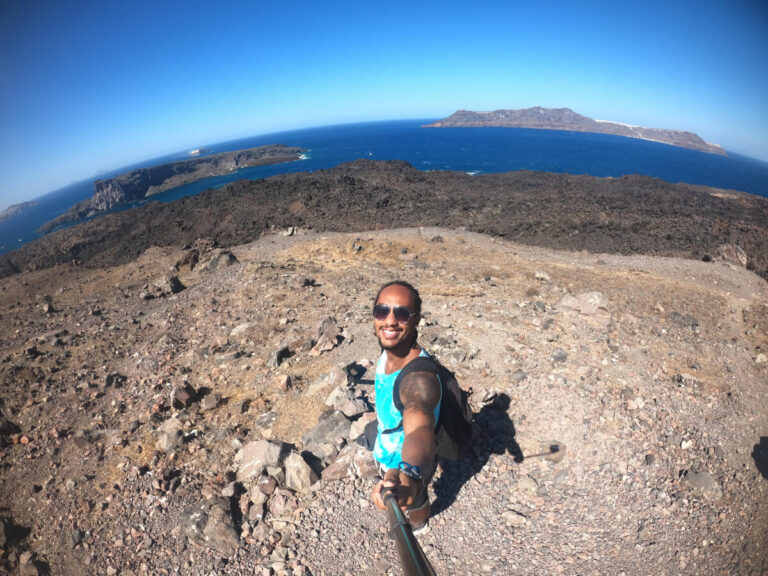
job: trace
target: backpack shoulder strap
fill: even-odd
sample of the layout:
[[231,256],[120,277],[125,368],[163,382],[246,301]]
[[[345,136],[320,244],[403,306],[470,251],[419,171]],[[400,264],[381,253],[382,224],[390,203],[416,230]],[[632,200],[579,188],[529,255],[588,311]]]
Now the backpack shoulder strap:
[[432,358],[427,356],[419,356],[411,361],[401,369],[397,377],[393,386],[393,401],[397,409],[402,413],[404,409],[399,393],[400,384],[403,378],[410,373],[415,372],[429,372],[438,376],[438,380],[442,388],[443,385],[441,379],[439,378],[440,368],[436,361]]

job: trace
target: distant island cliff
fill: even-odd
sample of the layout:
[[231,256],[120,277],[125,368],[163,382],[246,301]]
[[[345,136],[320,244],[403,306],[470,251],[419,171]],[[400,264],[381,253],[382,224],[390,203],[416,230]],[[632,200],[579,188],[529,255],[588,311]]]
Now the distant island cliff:
[[10,206],[4,210],[0,211],[0,222],[8,219],[16,215],[22,211],[26,208],[35,204],[35,201],[29,201],[16,204]]
[[697,134],[686,131],[650,128],[594,119],[581,115],[568,108],[551,108],[533,107],[533,108],[514,110],[500,110],[484,112],[461,110],[442,120],[423,126],[427,128],[458,127],[507,127],[537,129],[560,130],[609,134],[654,141],[684,148],[722,155],[727,155],[724,149],[718,145],[706,142]]
[[[40,227],[39,232],[47,232],[61,224],[79,221],[120,206],[146,198],[201,179],[227,174],[242,168],[298,160],[304,149],[282,145],[269,145],[260,147],[227,152],[186,160],[133,170],[109,179],[95,180],[94,185],[94,196],[79,203],[60,216]],[[206,149],[199,149],[198,154]]]

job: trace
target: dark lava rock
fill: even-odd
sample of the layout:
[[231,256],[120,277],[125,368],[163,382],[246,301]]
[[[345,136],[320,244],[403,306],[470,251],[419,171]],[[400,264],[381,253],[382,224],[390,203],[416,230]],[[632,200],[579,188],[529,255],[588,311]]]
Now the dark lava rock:
[[198,398],[197,392],[193,386],[188,382],[184,381],[182,384],[175,386],[171,393],[171,404],[176,408],[186,408],[192,405]]
[[[118,265],[133,260],[151,246],[191,245],[199,238],[208,238],[224,247],[251,242],[272,226],[285,228],[299,224],[289,205],[300,200],[305,207],[300,225],[314,230],[347,232],[396,225],[400,227],[432,226],[465,227],[473,231],[503,236],[510,241],[553,248],[597,253],[650,254],[699,258],[702,252],[731,241],[749,254],[755,272],[768,279],[768,203],[760,197],[740,193],[738,202],[714,196],[708,188],[633,175],[610,179],[576,175],[522,171],[469,177],[459,172],[420,172],[404,161],[381,162],[361,160],[313,173],[284,174],[261,180],[241,180],[202,194],[171,203],[151,203],[126,211],[108,215],[48,235],[0,257],[0,278],[22,270],[39,269],[78,259],[92,265]],[[675,234],[669,232],[669,216],[686,214],[675,220]],[[718,224],[724,221],[732,223],[725,230]],[[387,202],[387,211],[381,211],[382,202]],[[386,182],[386,193],[382,192],[381,182]]]

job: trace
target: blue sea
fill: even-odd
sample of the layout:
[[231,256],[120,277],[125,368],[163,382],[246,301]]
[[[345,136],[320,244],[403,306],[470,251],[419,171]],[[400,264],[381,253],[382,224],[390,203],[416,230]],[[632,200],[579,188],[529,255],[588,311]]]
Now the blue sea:
[[[428,129],[420,127],[435,120],[427,119],[330,126],[276,133],[205,146],[213,153],[278,143],[309,149],[304,160],[287,163],[243,169],[228,175],[210,178],[180,187],[153,197],[152,201],[168,202],[241,179],[259,179],[281,173],[321,170],[360,158],[379,160],[406,160],[419,170],[450,170],[478,174],[523,170],[530,170],[617,177],[629,174],[643,174],[674,182],[684,182],[742,191],[768,197],[768,163],[732,153],[727,157],[684,149],[654,142],[601,134],[509,128],[452,128]],[[15,216],[0,223],[0,254],[14,249],[40,236],[36,229],[93,194],[93,179],[68,186],[37,199]],[[138,165],[122,167],[99,177],[107,178],[135,168],[190,158],[187,150],[173,155],[148,160]]]

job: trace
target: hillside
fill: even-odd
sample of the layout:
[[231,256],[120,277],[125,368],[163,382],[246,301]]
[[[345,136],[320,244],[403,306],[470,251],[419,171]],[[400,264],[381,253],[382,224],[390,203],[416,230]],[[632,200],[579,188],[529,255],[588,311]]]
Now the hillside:
[[595,120],[579,114],[567,108],[554,109],[550,108],[534,107],[526,109],[481,112],[461,110],[444,119],[425,126],[429,128],[464,127],[503,127],[560,130],[609,134],[654,141],[694,150],[723,155],[728,155],[722,147],[705,141],[695,133],[685,131],[644,127],[603,120]]
[[768,279],[768,199],[741,193],[667,182],[643,176],[609,178],[524,171],[473,176],[455,172],[421,172],[402,161],[380,162],[361,160],[318,172],[279,175],[260,181],[240,181],[171,203],[151,203],[129,211],[106,215],[83,224],[53,233],[0,257],[0,276],[72,262],[89,265],[113,265],[129,262],[151,246],[183,246],[205,236],[227,247],[255,240],[272,227],[298,226],[319,231],[360,231],[397,226],[430,226],[461,227],[527,244],[569,250],[674,256],[696,259],[715,257],[719,245],[737,243],[746,253],[748,267]]
[[[398,574],[397,555],[383,515],[370,505],[371,455],[359,444],[374,401],[370,369],[380,353],[371,333],[370,309],[377,286],[397,276],[419,286],[425,305],[419,340],[456,372],[462,385],[471,389],[478,430],[473,450],[463,462],[445,465],[434,487],[435,509],[430,532],[418,538],[439,574],[761,574],[768,569],[768,365],[768,283],[742,267],[683,259],[556,251],[457,229],[419,228],[330,233],[278,228],[228,251],[202,240],[182,246],[150,246],[118,264],[57,265],[0,279],[0,400],[0,495],[0,570],[26,574]],[[405,210],[404,199],[388,187],[389,170],[370,172],[365,186],[381,186],[380,209],[366,215],[370,229],[390,223]],[[275,205],[274,220],[320,211],[313,193],[295,194]],[[254,451],[266,439],[292,454],[258,475]],[[316,178],[339,181],[330,191],[364,185],[345,168]],[[259,189],[287,190],[292,178],[283,177]],[[322,211],[326,222],[340,214],[334,200]],[[254,185],[242,182],[230,189],[235,194]],[[323,471],[319,482],[304,461]],[[209,194],[201,205],[215,214]]]

